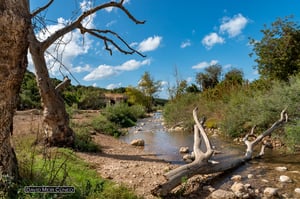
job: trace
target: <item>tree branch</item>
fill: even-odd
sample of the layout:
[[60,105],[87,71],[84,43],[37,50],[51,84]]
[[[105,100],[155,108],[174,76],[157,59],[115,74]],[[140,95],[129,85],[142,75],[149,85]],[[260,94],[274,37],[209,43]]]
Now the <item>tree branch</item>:
[[118,3],[119,2],[111,2],[100,5],[93,8],[84,12],[83,13],[83,14],[78,17],[75,21],[61,29],[57,31],[50,36],[44,41],[42,42],[42,46],[41,50],[45,51],[45,50],[59,38],[64,35],[74,30],[74,29],[82,27],[81,22],[87,17],[95,13],[100,10],[110,7],[115,7],[121,9],[131,20],[137,24],[143,24],[146,22],[144,21],[140,21],[135,18],[123,5],[124,1],[122,0]]
[[[112,49],[108,46],[108,42],[112,44],[115,47],[121,52],[125,54],[132,54],[136,53],[141,56],[143,57],[147,57],[135,49],[134,49],[120,36],[115,32],[110,30],[104,30],[92,29],[88,29],[80,25],[80,27],[79,28],[82,34],[86,33],[86,32],[98,38],[103,40],[105,45],[105,49],[109,51],[112,56]],[[123,43],[130,51],[127,51],[123,49],[111,39],[108,38],[108,37],[101,35],[102,33],[105,34],[111,34]]]
[[[261,134],[254,140],[250,142],[248,139],[248,135],[249,137],[248,133],[243,140],[245,144],[247,147],[245,155],[245,160],[250,159],[251,159],[253,154],[253,150],[254,146],[258,144],[263,138],[269,135],[275,130],[279,127],[285,122],[287,122],[288,118],[288,116],[286,112],[286,109],[283,109],[280,115],[280,119],[275,122],[271,127]],[[252,134],[253,132],[254,128],[251,132]]]
[[59,84],[55,87],[55,90],[59,92],[60,92],[66,88],[66,87],[70,85],[71,80],[66,76],[65,76],[64,80]]
[[37,9],[38,10],[33,11],[32,15],[31,13],[31,18],[35,17],[35,16],[41,12],[49,7],[54,1],[55,0],[49,0],[49,1],[46,5],[42,7]]

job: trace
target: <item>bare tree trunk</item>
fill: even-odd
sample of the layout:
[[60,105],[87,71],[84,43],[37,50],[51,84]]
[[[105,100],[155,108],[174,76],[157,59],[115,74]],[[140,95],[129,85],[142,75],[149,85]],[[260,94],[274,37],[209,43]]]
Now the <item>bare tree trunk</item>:
[[[176,187],[181,184],[182,178],[189,178],[195,175],[200,174],[209,174],[221,172],[238,167],[239,166],[247,161],[251,160],[253,155],[253,149],[264,137],[268,136],[276,129],[287,120],[287,115],[285,110],[281,111],[281,116],[279,120],[275,122],[272,126],[252,141],[247,140],[249,136],[253,136],[254,127],[249,135],[248,133],[243,140],[247,148],[244,156],[230,158],[230,161],[225,161],[220,163],[216,162],[210,160],[214,152],[212,149],[210,142],[203,127],[204,121],[199,122],[196,112],[197,109],[193,109],[193,114],[196,125],[194,127],[194,148],[195,160],[191,163],[181,166],[172,170],[165,174],[165,181],[156,187],[152,190],[152,194],[158,196],[165,196],[169,193]],[[202,138],[205,144],[206,148],[206,152],[204,152],[200,149],[201,139]],[[261,152],[259,155],[263,155],[264,144]]]
[[28,29],[30,22],[28,4],[27,0],[0,0],[0,75],[0,176],[5,174],[15,178],[16,179],[19,177],[18,172],[18,166],[16,156],[11,144],[11,136],[13,132],[13,118],[18,99],[18,95],[23,78],[27,65],[27,51],[28,47],[27,36]]
[[39,40],[37,41],[32,30],[30,34],[30,51],[35,66],[36,74],[36,78],[41,98],[43,110],[43,120],[46,139],[45,139],[48,144],[52,146],[63,146],[72,147],[74,143],[75,135],[73,131],[69,126],[69,117],[65,107],[64,101],[62,97],[59,92],[61,88],[60,85],[56,90],[50,79],[44,56],[44,52],[41,48]]

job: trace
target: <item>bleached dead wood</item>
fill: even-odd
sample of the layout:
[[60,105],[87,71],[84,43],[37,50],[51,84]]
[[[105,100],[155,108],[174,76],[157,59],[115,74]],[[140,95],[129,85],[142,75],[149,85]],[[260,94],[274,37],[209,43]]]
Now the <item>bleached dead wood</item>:
[[[247,161],[251,160],[253,157],[253,150],[256,145],[261,142],[264,137],[271,135],[272,132],[279,127],[285,122],[287,121],[288,117],[285,109],[281,112],[280,119],[275,122],[272,126],[252,141],[249,141],[248,138],[254,134],[254,127],[250,133],[245,136],[243,140],[246,146],[246,152],[244,156],[243,155],[234,157],[230,157],[230,161],[225,161],[218,163],[210,160],[214,152],[210,142],[203,126],[204,122],[203,119],[200,123],[197,116],[197,107],[193,111],[193,117],[195,122],[194,129],[194,145],[193,147],[195,156],[195,160],[191,163],[181,166],[170,171],[165,174],[164,173],[165,181],[157,186],[152,190],[152,194],[158,196],[164,196],[171,192],[175,188],[180,185],[183,179],[189,179],[195,175],[202,174],[209,174],[221,172],[238,167],[239,166]],[[202,151],[200,147],[201,145],[201,141],[204,141],[206,152]],[[260,154],[263,156],[264,144]]]

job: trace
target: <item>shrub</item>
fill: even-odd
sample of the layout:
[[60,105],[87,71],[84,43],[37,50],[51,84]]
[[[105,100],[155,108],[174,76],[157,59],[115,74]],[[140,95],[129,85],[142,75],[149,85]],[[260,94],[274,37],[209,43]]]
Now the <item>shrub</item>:
[[101,115],[97,116],[99,117],[94,118],[91,124],[93,128],[97,131],[101,132],[101,133],[117,137],[121,135],[122,134],[120,130],[119,132],[119,126],[108,120],[105,116]]
[[80,128],[74,133],[76,134],[75,139],[74,149],[83,152],[99,152],[100,150],[99,146],[95,143],[94,144],[93,139],[91,136],[89,129],[85,128]]
[[286,139],[285,141],[289,150],[293,152],[300,149],[300,121],[299,119],[296,123],[289,125],[288,124],[285,128],[286,135]]
[[135,125],[135,123],[139,117],[144,116],[145,112],[142,108],[142,106],[140,106],[136,105],[131,107],[124,103],[120,103],[113,106],[110,106],[106,107],[103,113],[104,116],[110,121],[122,127],[130,127]]

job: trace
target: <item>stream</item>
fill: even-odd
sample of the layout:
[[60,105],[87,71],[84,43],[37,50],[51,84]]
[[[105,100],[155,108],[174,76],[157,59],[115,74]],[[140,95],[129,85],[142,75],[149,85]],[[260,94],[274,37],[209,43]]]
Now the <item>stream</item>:
[[[229,189],[233,182],[229,179],[234,175],[242,175],[242,183],[248,183],[259,190],[268,187],[278,188],[279,194],[284,196],[284,198],[300,198],[300,193],[296,193],[295,189],[300,187],[300,154],[288,154],[290,155],[281,154],[279,151],[266,149],[265,156],[261,159],[251,161],[238,168],[224,174],[217,178],[213,184],[214,188]],[[192,152],[193,146],[193,132],[168,132],[162,124],[162,114],[159,112],[155,112],[152,117],[139,120],[137,126],[130,128],[128,134],[120,137],[121,140],[128,143],[135,139],[143,139],[145,142],[144,150],[155,154],[159,157],[173,164],[185,164],[182,158],[183,154],[178,153],[181,146],[188,147]],[[224,161],[228,161],[228,155],[242,155],[245,148],[243,145],[236,145],[218,136],[208,136],[214,148],[223,153],[216,156],[216,160],[221,162]],[[285,175],[291,178],[292,182],[284,183],[279,182],[279,178],[281,175]],[[275,167],[286,167],[288,171],[277,171]],[[249,174],[255,177],[248,178]]]

